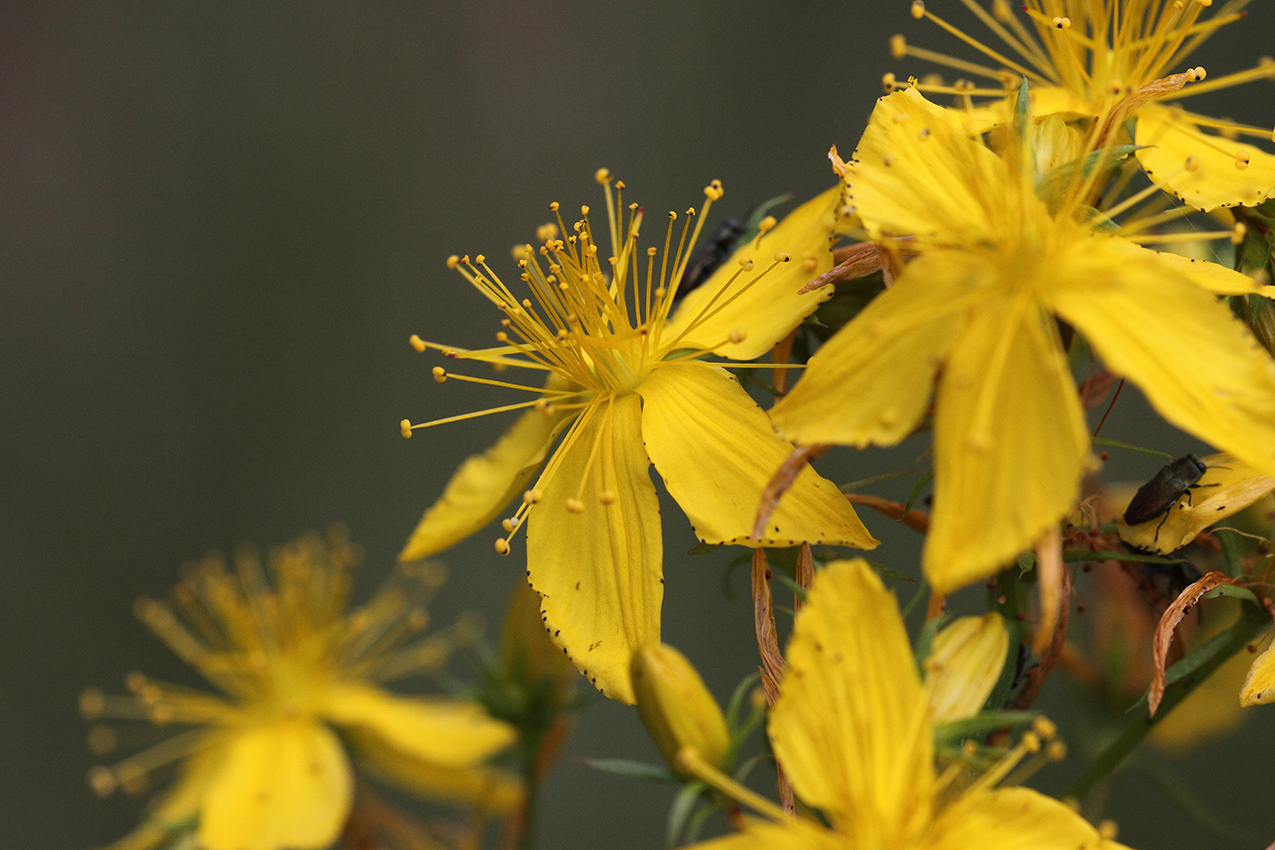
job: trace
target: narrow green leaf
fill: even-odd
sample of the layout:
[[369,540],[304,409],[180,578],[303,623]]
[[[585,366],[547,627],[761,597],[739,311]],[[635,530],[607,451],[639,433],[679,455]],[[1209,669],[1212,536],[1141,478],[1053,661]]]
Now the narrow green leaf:
[[580,757],[578,761],[590,767],[600,771],[639,780],[664,784],[675,783],[680,781],[667,767],[624,759],[595,759]]
[[1167,453],[1152,449],[1140,447],[1135,445],[1108,438],[1095,437],[1090,439],[1093,445],[1104,448],[1116,448],[1123,449],[1168,459],[1173,460],[1173,456]]
[[666,846],[669,850],[677,846],[687,821],[693,812],[708,788],[704,783],[696,781],[686,784],[677,794],[669,811],[666,834]]

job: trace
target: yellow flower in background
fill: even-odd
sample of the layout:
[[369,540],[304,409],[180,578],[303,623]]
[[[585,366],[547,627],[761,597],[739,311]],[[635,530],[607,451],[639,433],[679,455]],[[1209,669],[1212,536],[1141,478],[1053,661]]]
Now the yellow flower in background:
[[1089,436],[1054,316],[1081,332],[1108,367],[1137,384],[1163,418],[1268,474],[1275,471],[1275,363],[1215,295],[1260,291],[1250,278],[1222,267],[1146,249],[1084,220],[1090,180],[1072,168],[1072,180],[1057,187],[1049,205],[1039,198],[1026,152],[1011,146],[1004,159],[963,133],[960,114],[931,105],[913,88],[881,98],[851,164],[841,166],[853,206],[875,242],[911,235],[909,250],[920,254],[884,292],[815,354],[798,386],[770,412],[780,434],[801,444],[893,445],[909,435],[934,398],[935,505],[923,556],[924,574],[940,594],[988,576],[1040,539],[1071,508],[1089,455]]
[[936,773],[934,762],[934,721],[895,599],[864,560],[833,562],[816,575],[806,604],[796,617],[780,694],[767,726],[776,757],[800,799],[823,813],[830,828],[804,818],[749,822],[743,833],[694,846],[708,850],[744,850],[748,848],[891,848],[895,850],[995,850],[1030,847],[1036,850],[1090,850],[1120,847],[1060,802],[1023,787],[995,787],[1039,741],[1029,732],[1021,746],[969,785],[955,781],[957,772]]
[[[350,811],[355,785],[350,755],[373,774],[431,798],[468,802],[488,813],[508,811],[521,797],[518,779],[481,764],[516,739],[512,727],[487,717],[476,704],[446,699],[400,696],[380,688],[380,681],[439,669],[454,639],[440,636],[407,643],[428,621],[421,604],[444,579],[440,568],[425,564],[402,569],[365,607],[345,613],[355,552],[340,532],[331,532],[327,541],[309,535],[271,553],[268,578],[254,553],[238,554],[232,574],[217,555],[192,566],[168,603],[142,599],[137,608],[142,621],[223,694],[203,692],[130,675],[130,697],[113,697],[91,689],[82,696],[81,709],[88,718],[146,719],[156,726],[189,728],[110,767],[95,767],[88,778],[97,793],[146,790],[153,772],[177,763],[176,784],[159,796],[143,826],[111,846],[117,850],[142,850],[192,830],[203,850],[304,850],[327,847],[338,838]],[[114,735],[108,726],[97,726],[89,738],[105,751]]]
[[[902,35],[891,41],[895,59],[909,55],[946,65],[962,73],[997,81],[1001,88],[1015,89],[1024,77],[1032,84],[1035,114],[1058,114],[1097,120],[1110,132],[1132,117],[1137,121],[1133,142],[1146,147],[1135,154],[1149,177],[1164,189],[1197,209],[1256,205],[1275,193],[1275,155],[1233,139],[1242,134],[1271,141],[1271,130],[1218,119],[1164,104],[1172,101],[1275,76],[1275,63],[1266,57],[1250,69],[1210,78],[1202,67],[1184,68],[1189,55],[1219,29],[1243,19],[1249,0],[1233,0],[1217,4],[1209,0],[1028,0],[1022,4],[996,0],[987,9],[976,5],[980,19],[1007,49],[986,45],[933,14],[923,1],[913,3],[913,16],[934,21],[997,64],[993,68],[909,45]],[[1002,95],[1002,91],[957,87],[964,94]],[[941,86],[926,86],[927,90],[953,91]]]
[[400,556],[403,560],[425,557],[480,529],[521,492],[521,501],[495,548],[502,554],[526,521],[528,581],[541,596],[545,623],[554,641],[605,696],[633,703],[628,663],[635,649],[659,641],[662,594],[662,542],[658,500],[647,467],[653,463],[703,542],[779,546],[813,542],[871,548],[876,544],[836,486],[807,470],[785,498],[760,541],[748,538],[760,492],[793,447],[775,435],[765,414],[724,368],[700,360],[710,354],[746,361],[766,352],[830,295],[830,291],[798,294],[802,284],[832,267],[830,243],[842,191],[836,187],[801,206],[775,227],[773,219],[708,280],[673,307],[708,206],[723,193],[717,182],[704,189],[707,201],[697,218],[690,210],[680,231],[671,212],[662,250],[637,247],[644,210],[614,195],[611,174],[602,169],[597,176],[606,191],[611,256],[601,254],[586,207],[572,228],[562,223],[543,231],[543,245],[520,250],[521,295],[513,293],[479,256],[448,261],[503,313],[497,348],[470,352],[413,339],[418,350],[439,349],[451,357],[545,374],[548,382],[537,387],[458,375],[437,366],[435,378],[469,380],[535,393],[534,400],[403,428],[406,437],[414,429],[503,410],[530,408],[487,454],[467,459],[423,518]]

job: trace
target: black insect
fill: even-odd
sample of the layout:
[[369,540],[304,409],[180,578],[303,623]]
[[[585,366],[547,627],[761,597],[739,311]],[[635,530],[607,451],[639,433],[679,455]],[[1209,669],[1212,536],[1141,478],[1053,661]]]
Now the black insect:
[[760,222],[772,208],[791,200],[793,194],[789,193],[768,200],[754,207],[750,212],[746,220],[728,218],[719,225],[702,248],[691,256],[675,297],[679,299],[707,281],[712,275],[730,256],[745,235],[755,235],[758,231]]
[[1124,514],[1124,521],[1129,525],[1136,525],[1148,522],[1159,516],[1165,516],[1157,527],[1155,539],[1174,506],[1182,496],[1186,496],[1188,504],[1191,504],[1191,490],[1200,487],[1197,483],[1208,468],[1199,458],[1192,454],[1187,454],[1165,466],[1149,481],[1139,489],[1129,504]]

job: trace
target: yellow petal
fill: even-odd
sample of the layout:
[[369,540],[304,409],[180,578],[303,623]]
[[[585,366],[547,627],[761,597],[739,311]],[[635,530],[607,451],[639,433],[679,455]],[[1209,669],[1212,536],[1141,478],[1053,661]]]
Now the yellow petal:
[[[1146,146],[1135,153],[1147,175],[1158,185],[1191,206],[1207,211],[1221,207],[1256,206],[1275,193],[1275,157],[1253,146],[1201,131],[1184,111],[1149,104],[1137,112],[1136,144]],[[1246,168],[1237,168],[1237,154],[1247,158]],[[1193,160],[1194,168],[1186,168],[1188,159]]]
[[[966,136],[959,113],[930,104],[914,89],[908,88],[879,99],[846,178],[850,211],[858,214],[875,240],[889,236],[916,236],[919,240],[951,244],[970,244],[982,238],[995,239],[1003,234],[1002,220],[1014,215],[1013,202],[1025,200],[1012,185],[1004,162],[989,149]],[[1032,197],[1028,202],[1034,205],[1041,203]]]
[[693,781],[694,776],[681,769],[678,756],[683,747],[693,747],[706,762],[718,769],[729,769],[726,760],[730,746],[730,732],[721,709],[692,664],[676,649],[666,644],[649,644],[635,651],[631,665],[631,674],[639,717],[670,767]]
[[328,688],[319,710],[327,719],[340,726],[355,726],[378,734],[390,746],[423,761],[454,766],[473,764],[508,746],[516,739],[516,731],[508,724],[488,716],[478,704],[463,701],[398,696],[369,685],[347,681]]
[[[1259,285],[1249,276],[1216,263],[1167,252],[1156,252],[1157,262],[1174,269],[1197,286],[1218,295],[1237,295],[1253,293],[1260,294],[1270,298],[1275,296],[1275,285]],[[1134,255],[1135,251],[1129,251],[1129,255]]]
[[1240,691],[1240,702],[1243,707],[1268,704],[1275,701],[1275,644],[1272,644],[1253,661]]
[[1051,295],[1056,311],[1083,333],[1107,365],[1138,385],[1155,409],[1170,423],[1235,456],[1262,474],[1275,475],[1275,363],[1243,324],[1220,301],[1178,273],[1181,266],[1159,262],[1157,253],[1143,250],[1124,254],[1141,260],[1113,263],[1106,249],[1096,242],[1088,253],[1094,268]]
[[248,727],[230,742],[224,761],[208,786],[202,810],[199,829],[199,844],[207,850],[316,850],[327,847],[337,838],[348,814],[352,796],[352,776],[341,745],[331,730],[321,724],[299,720]]
[[[839,184],[795,209],[774,228],[743,245],[700,287],[688,293],[661,336],[661,344],[675,343],[676,348],[712,349],[718,355],[737,360],[751,360],[765,353],[834,293],[830,286],[802,295],[798,291],[808,282],[832,268],[831,239],[843,191]],[[786,253],[791,258],[761,277],[761,272],[772,264],[777,253]],[[746,336],[738,343],[727,341],[733,331],[742,330]],[[754,271],[741,271],[740,259],[751,258]]]
[[[642,444],[640,398],[633,393],[599,405],[561,458],[561,463],[544,488],[544,499],[532,509],[526,539],[529,582],[543,598],[542,609],[551,638],[594,685],[608,697],[627,703],[634,702],[628,664],[635,648],[659,640],[662,593],[662,544],[658,500],[648,470],[649,462]],[[579,498],[580,513],[568,512],[567,501]]]
[[688,850],[846,850],[845,841],[836,834],[807,820],[795,818],[783,824],[756,820],[747,821],[743,832],[688,846]]
[[925,840],[916,845],[916,850],[1046,850],[1122,850],[1123,845],[1102,839],[1097,829],[1063,804],[1030,789],[1018,787],[971,793],[944,811]]
[[980,711],[1000,677],[1008,652],[1008,634],[1003,619],[998,613],[993,612],[980,617],[970,616],[959,618],[944,628],[935,636],[930,654],[924,663],[926,688],[933,721],[936,725],[972,717]]
[[944,594],[994,573],[1009,559],[1032,546],[1048,528],[1064,516],[1077,496],[1088,446],[1088,436],[1071,375],[1059,345],[1054,319],[1024,299],[1016,302],[989,299],[970,318],[940,381],[935,422],[935,490],[930,533],[923,555],[923,571],[938,593]]
[[642,435],[649,455],[669,491],[689,517],[700,540],[715,543],[741,543],[745,545],[792,546],[805,542],[849,545],[866,549],[877,545],[837,487],[806,467],[780,502],[767,526],[767,536],[760,542],[749,539],[762,491],[793,447],[775,435],[767,417],[730,374],[720,367],[691,362],[663,366],[651,374],[638,388],[643,400]]
[[440,498],[426,510],[399,557],[401,561],[422,558],[447,548],[482,528],[497,516],[506,505],[527,486],[543,462],[564,417],[562,413],[547,415],[533,409],[523,414],[505,434],[485,453],[469,457],[452,476]]
[[1200,459],[1208,467],[1188,495],[1175,501],[1167,514],[1133,526],[1126,524],[1122,515],[1117,521],[1117,529],[1121,538],[1134,546],[1162,554],[1174,551],[1186,545],[1205,529],[1251,505],[1275,489],[1275,478],[1263,475],[1228,453],[1219,453]]
[[964,289],[944,257],[923,256],[913,262],[908,271],[817,351],[794,389],[774,406],[769,415],[781,435],[799,444],[892,445],[909,435],[930,401],[934,377],[961,327],[960,313],[967,308],[970,300],[959,295]]
[[180,831],[189,829],[196,824],[200,809],[209,784],[226,753],[224,736],[210,735],[203,743],[200,749],[182,763],[180,776],[174,786],[165,792],[150,808],[145,821],[129,835],[110,844],[106,850],[150,850]]
[[419,758],[389,743],[379,735],[360,729],[347,730],[347,739],[363,766],[380,778],[430,800],[452,801],[468,803],[487,813],[503,813],[513,810],[522,801],[523,787],[518,778],[502,770],[483,766],[445,765]]
[[930,820],[934,784],[932,731],[926,700],[896,600],[864,560],[832,562],[816,575],[805,606],[798,612],[787,652],[788,665],[768,727],[778,762],[784,767],[799,798],[828,814],[837,833],[847,836],[846,847],[904,847]]

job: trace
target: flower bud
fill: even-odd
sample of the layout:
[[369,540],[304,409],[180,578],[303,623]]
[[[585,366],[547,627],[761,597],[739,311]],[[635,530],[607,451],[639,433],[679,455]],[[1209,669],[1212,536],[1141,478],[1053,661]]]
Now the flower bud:
[[650,644],[636,651],[631,658],[631,676],[640,718],[668,764],[681,775],[677,758],[680,750],[686,746],[693,747],[705,761],[719,768],[723,767],[730,745],[730,736],[722,711],[690,662],[677,650],[665,644]]
[[931,654],[924,663],[926,682],[933,721],[936,725],[972,717],[980,711],[1001,675],[1008,649],[1008,634],[1001,616],[994,612],[981,617],[965,617],[957,619],[938,633],[933,641]]

